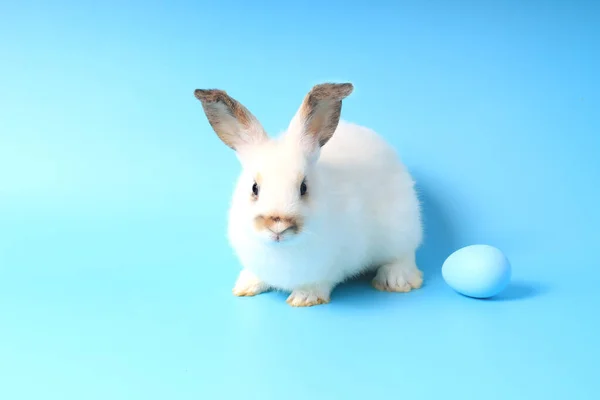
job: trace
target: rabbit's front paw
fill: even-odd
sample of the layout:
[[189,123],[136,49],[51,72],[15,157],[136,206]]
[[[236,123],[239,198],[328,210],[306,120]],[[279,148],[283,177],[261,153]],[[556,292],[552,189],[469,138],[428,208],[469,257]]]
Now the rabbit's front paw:
[[232,291],[235,296],[254,296],[267,291],[270,290],[270,286],[261,281],[255,276],[250,272],[246,270],[242,270],[239,275],[235,285]]
[[294,290],[287,299],[286,302],[293,307],[307,307],[329,303],[330,299],[330,294],[331,288],[324,285],[316,285],[312,286],[307,286]]
[[375,288],[381,291],[398,292],[408,292],[413,289],[417,289],[421,287],[423,282],[423,275],[414,262],[410,259],[381,266],[378,270],[376,275],[372,283]]

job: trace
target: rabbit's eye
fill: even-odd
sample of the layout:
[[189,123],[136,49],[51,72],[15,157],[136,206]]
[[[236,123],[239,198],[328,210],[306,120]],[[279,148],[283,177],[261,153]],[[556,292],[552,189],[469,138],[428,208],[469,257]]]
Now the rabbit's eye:
[[255,182],[254,181],[252,188],[252,192],[255,197],[257,197],[259,193],[259,187],[257,183]]
[[300,195],[302,196],[306,195],[307,191],[307,186],[305,181],[303,180],[300,186]]

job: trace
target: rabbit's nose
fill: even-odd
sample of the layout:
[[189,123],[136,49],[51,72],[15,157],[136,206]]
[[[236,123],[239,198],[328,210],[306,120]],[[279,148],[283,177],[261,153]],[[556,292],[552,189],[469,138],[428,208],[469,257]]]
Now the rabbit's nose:
[[296,225],[288,221],[280,220],[279,220],[269,225],[267,225],[267,229],[276,234],[283,234],[283,233],[291,230],[295,230]]
[[285,232],[298,230],[298,224],[296,218],[291,216],[273,215],[267,216],[259,216],[256,220],[257,226],[261,225],[272,233],[280,235]]

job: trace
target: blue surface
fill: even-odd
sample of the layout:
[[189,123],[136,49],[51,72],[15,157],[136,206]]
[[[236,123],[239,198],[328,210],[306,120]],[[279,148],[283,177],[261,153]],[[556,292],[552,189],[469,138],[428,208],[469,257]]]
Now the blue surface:
[[[271,2],[115,2],[1,2],[0,11],[0,399],[129,399],[307,398],[514,399],[593,399],[598,393],[599,328],[600,120],[599,80],[600,4],[592,1],[437,1],[419,2]],[[396,147],[418,181],[425,214],[426,240],[417,260],[426,273],[425,287],[411,294],[376,293],[365,281],[352,282],[336,290],[329,305],[300,310],[286,306],[284,294],[272,293],[249,299],[236,299],[230,293],[238,267],[225,239],[225,214],[238,165],[232,153],[214,136],[192,91],[204,87],[222,87],[252,110],[272,134],[284,128],[312,84],[328,80],[352,81],[357,89],[344,105],[343,118],[377,129]],[[500,298],[480,302],[458,295],[440,278],[441,263],[452,251],[475,242],[501,247],[513,264],[513,281]]]

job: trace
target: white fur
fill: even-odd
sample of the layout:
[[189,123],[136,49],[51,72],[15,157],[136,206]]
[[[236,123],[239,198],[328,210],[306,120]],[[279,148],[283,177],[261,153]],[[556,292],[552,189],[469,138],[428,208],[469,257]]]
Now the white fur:
[[[407,291],[421,286],[421,274],[415,263],[415,252],[423,239],[419,204],[412,179],[392,147],[373,131],[364,127],[341,121],[331,139],[309,159],[302,149],[302,134],[296,117],[287,132],[279,138],[262,142],[246,149],[240,157],[243,169],[234,193],[229,214],[228,238],[241,263],[243,271],[234,291],[243,292],[245,282],[250,281],[257,294],[270,288],[293,292],[287,302],[293,305],[310,305],[328,301],[331,290],[339,283],[348,278],[369,270],[380,268],[373,283],[378,289],[394,291]],[[258,232],[253,223],[257,214],[294,213],[305,217],[305,228],[297,235],[280,243],[273,242],[265,232]],[[297,178],[299,174],[306,174],[308,186],[308,201],[299,200]],[[263,181],[258,202],[249,201],[252,184],[257,173],[260,173]]]

